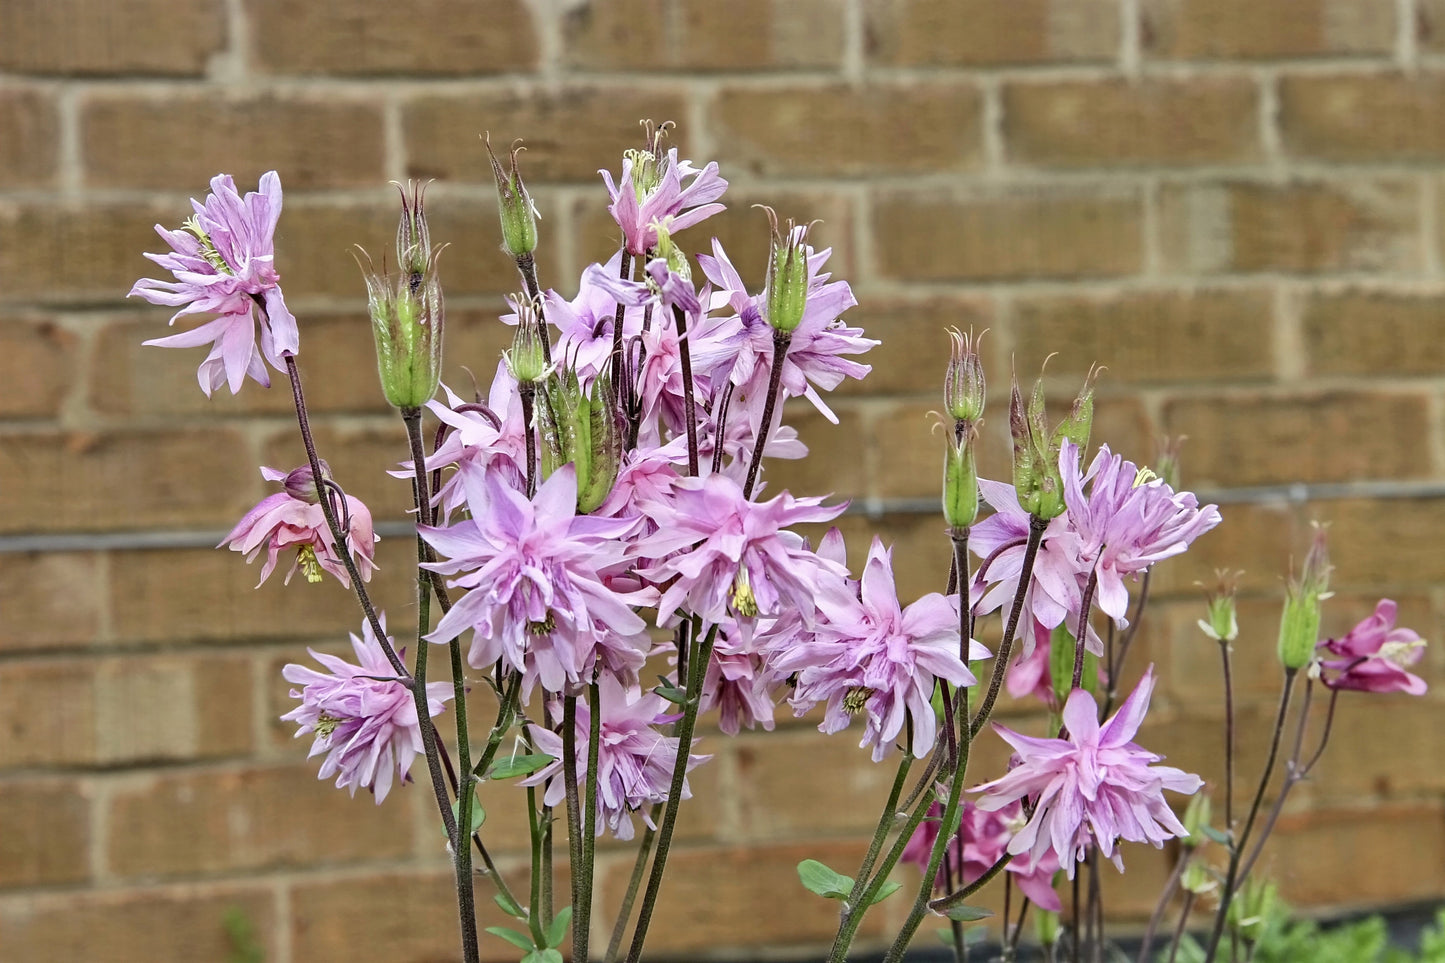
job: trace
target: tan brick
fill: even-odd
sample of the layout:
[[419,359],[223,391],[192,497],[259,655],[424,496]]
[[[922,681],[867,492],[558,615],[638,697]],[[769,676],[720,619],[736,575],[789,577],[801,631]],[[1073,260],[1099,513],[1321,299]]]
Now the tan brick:
[[90,878],[89,854],[90,838],[90,800],[80,783],[71,782],[36,781],[0,782],[0,820],[7,828],[0,836],[0,889],[6,888],[83,882]]
[[1416,33],[1417,41],[1422,49],[1432,52],[1438,52],[1445,48],[1445,3],[1440,0],[1420,0],[1416,8]]
[[726,88],[719,92],[710,110],[710,125],[724,168],[731,164],[757,174],[777,176],[856,176],[884,171],[891,173],[964,170],[978,166],[982,160],[982,97],[972,85],[933,83],[874,83],[858,90],[842,87]]
[[[1222,522],[1194,543],[1188,552],[1158,564],[1153,568],[1152,591],[1155,597],[1180,596],[1192,600],[1200,599],[1200,585],[1214,585],[1217,569],[1244,570],[1240,582],[1242,591],[1268,593],[1279,592],[1282,577],[1288,573],[1291,556],[1301,557],[1308,527],[1297,521],[1293,511],[1284,504],[1244,504],[1226,504],[1221,508]],[[1189,489],[1200,487],[1197,481],[1201,473],[1196,467],[1205,438],[1195,438],[1186,443],[1182,451],[1183,487]]]
[[810,450],[804,459],[769,459],[765,464],[764,480],[768,482],[770,495],[786,489],[797,496],[831,494],[840,499],[864,494],[866,487],[865,457],[861,447],[868,428],[863,415],[856,405],[829,404],[840,421],[836,425],[831,423],[807,401],[791,401],[785,411],[783,424],[796,430],[799,438]]
[[252,704],[249,659],[237,656],[209,655],[198,656],[164,655],[108,659],[98,665],[95,678],[95,743],[98,762],[111,763],[243,756],[252,750]]
[[[987,298],[974,296],[943,296],[905,299],[868,295],[844,317],[847,323],[862,328],[867,336],[882,342],[860,358],[874,369],[862,380],[848,380],[836,391],[840,395],[925,395],[941,404],[943,380],[950,349],[946,329],[955,328],[978,335],[993,324],[993,305]],[[996,398],[1005,373],[992,349],[999,339],[995,334],[984,339],[979,348]]]
[[1248,162],[1259,158],[1257,96],[1253,81],[1242,76],[1137,82],[1110,80],[1093,82],[1065,81],[1007,84],[1003,91],[1003,132],[1009,159],[1023,164],[1049,167],[1075,167],[1145,165],[1173,166]]
[[16,963],[51,963],[62,960],[107,959],[119,961],[164,960],[225,960],[237,949],[228,932],[227,919],[232,916],[247,923],[267,959],[276,959],[274,900],[269,886],[252,884],[201,886],[192,884],[174,887],[10,897],[0,901],[0,944],[5,946],[7,960]]
[[887,277],[916,281],[985,280],[1052,277],[1106,277],[1138,272],[1143,260],[1142,209],[1138,195],[1129,189],[1083,193],[1073,189],[1035,190],[951,199],[934,192],[881,193],[873,199],[878,269]]
[[1081,378],[1094,362],[1106,366],[1100,385],[1164,382],[1262,380],[1273,375],[1273,344],[1268,332],[1273,311],[1271,292],[1238,288],[1107,292],[1076,295],[1026,295],[1016,298],[1009,328],[1018,369],[1027,372],[1039,368],[1048,355],[1055,354],[1047,369],[1050,376],[1071,375]]
[[1338,161],[1384,161],[1388,162],[1435,161],[1445,156],[1445,137],[1432,122],[1445,102],[1445,78],[1432,75],[1345,75],[1284,78],[1280,88],[1280,121],[1285,149],[1297,157]]
[[0,274],[5,280],[0,299],[14,301],[74,302],[120,301],[137,278],[158,273],[156,266],[142,258],[142,252],[165,248],[152,227],[159,221],[178,224],[189,209],[180,204],[102,204],[91,202],[84,205],[0,202]]
[[[835,66],[841,62],[844,44],[842,4],[835,0],[750,0],[722,6],[701,0],[684,0],[668,9],[657,0],[630,0],[626,2],[590,2],[573,5],[563,18],[564,58],[571,66],[595,70],[733,70],[788,69]],[[739,22],[748,24],[746,32],[734,29]]]
[[1388,0],[1298,0],[1285,4],[1262,4],[1241,0],[1220,0],[1202,5],[1184,0],[1143,0],[1141,34],[1146,56],[1175,59],[1274,58],[1391,53],[1395,39],[1395,6]]
[[[599,185],[598,169],[620,170],[622,150],[643,146],[643,134],[636,120],[649,118],[657,122],[686,120],[685,100],[672,91],[600,86],[571,86],[558,91],[534,89],[419,97],[405,105],[403,119],[409,175],[488,185],[494,184],[481,136],[489,130],[496,149],[519,137],[529,149],[520,159],[522,176],[529,182],[570,181]],[[683,128],[670,139],[684,158],[691,133]]]
[[[1445,750],[1438,721],[1441,707],[1438,701],[1402,695],[1349,697],[1354,694],[1346,692],[1340,699],[1326,752],[1312,775],[1311,796],[1324,797],[1346,805],[1362,799],[1380,800],[1401,799],[1439,793],[1445,778],[1439,768],[1427,763]],[[1315,733],[1325,712],[1326,692],[1316,692]],[[1314,736],[1306,744],[1313,749]]]
[[[1222,708],[1224,698],[1220,644],[1203,634],[1196,622],[1207,615],[1203,590],[1199,588],[1195,598],[1174,602],[1151,603],[1145,621],[1166,638],[1169,659],[1168,676],[1161,679],[1172,698],[1192,707]],[[1278,697],[1282,671],[1277,657],[1275,642],[1282,602],[1282,592],[1266,596],[1246,596],[1237,601],[1240,637],[1232,646],[1231,661],[1232,685],[1236,700],[1265,704]],[[1283,569],[1271,574],[1279,583],[1285,573]]]
[[5,652],[89,645],[99,640],[107,590],[100,576],[102,562],[98,554],[79,552],[28,552],[0,555],[0,597],[24,600],[24,604],[13,606],[9,617],[0,621],[0,650]]
[[1300,905],[1356,905],[1360,893],[1370,893],[1373,899],[1401,901],[1424,898],[1445,888],[1445,816],[1439,806],[1419,803],[1386,807],[1354,808],[1283,816],[1259,864],[1270,877],[1279,881],[1283,898]]
[[1057,62],[1107,62],[1117,58],[1120,35],[1120,19],[1117,6],[1107,0],[1025,0],[1003,5],[984,0],[881,0],[865,5],[865,50],[869,61],[898,66],[979,66]]
[[[405,430],[399,418],[343,427],[322,419],[313,425],[318,450],[331,466],[336,478],[348,493],[362,500],[377,519],[402,517],[413,506],[409,480],[393,478],[387,472],[409,457]],[[306,461],[306,452],[296,431],[288,430],[276,436],[263,449],[264,464],[297,466]]]
[[1167,187],[1161,194],[1160,225],[1165,269],[1182,273],[1278,271],[1306,273],[1340,271],[1411,272],[1419,269],[1421,262],[1418,223],[1420,202],[1415,184],[1400,180],[1375,179],[1339,183],[1304,181],[1279,184],[1236,182],[1213,185]]
[[56,416],[71,387],[78,354],[78,340],[74,334],[58,326],[53,320],[41,317],[0,321],[0,416],[14,418],[36,417],[51,418]]
[[[42,187],[54,184],[58,159],[59,120],[54,97],[43,91],[16,88],[0,91],[0,188]],[[0,25],[5,15],[0,12]]]
[[1419,478],[1430,475],[1427,455],[1417,448],[1401,446],[1396,439],[1424,437],[1428,431],[1428,400],[1424,395],[1331,393],[1304,397],[1240,397],[1183,399],[1167,402],[1163,416],[1167,433],[1190,437],[1190,476],[1202,487],[1226,487],[1297,482]]
[[466,75],[532,69],[538,62],[538,45],[531,16],[523,0],[499,0],[483,7],[460,0],[422,0],[403,6],[381,0],[365,0],[347,5],[343,14],[324,5],[293,4],[280,0],[245,0],[252,33],[251,51],[255,63],[266,72],[286,74],[401,75]]
[[109,805],[107,867],[120,877],[151,877],[389,859],[409,855],[412,848],[412,808],[420,791],[430,797],[423,761],[417,763],[418,786],[396,786],[380,807],[365,790],[355,797],[316,777],[317,760],[293,766],[235,771],[191,771],[153,776],[113,790]]
[[[270,96],[217,96],[213,93],[181,94],[167,91],[164,96],[95,95],[82,104],[81,136],[87,182],[100,187],[149,187],[195,191],[198,197],[216,172],[232,173],[241,192],[252,190],[261,173],[275,168],[286,188],[371,186],[385,179],[381,111],[375,104],[331,96],[326,99]],[[185,144],[185,149],[155,150],[156,144]]]
[[214,429],[160,433],[144,432],[9,434],[0,445],[0,487],[12,493],[0,511],[0,531],[124,529],[229,523],[248,508],[247,497],[254,487],[246,447],[238,434]]
[[1436,583],[1445,577],[1445,562],[1433,537],[1438,523],[1445,522],[1445,501],[1428,498],[1413,499],[1351,499],[1327,502],[1312,507],[1311,517],[1330,523],[1330,542],[1335,562],[1332,584],[1338,586],[1418,586]]
[[76,662],[18,661],[0,665],[0,768],[45,767],[88,764],[96,759],[95,668],[93,664]]
[[1379,377],[1394,375],[1433,375],[1445,367],[1445,346],[1436,335],[1439,320],[1445,310],[1445,296],[1435,294],[1359,290],[1311,293],[1303,308],[1303,330],[1310,374],[1346,374]]
[[226,40],[226,15],[223,0],[203,0],[178,6],[165,0],[126,0],[98,5],[86,0],[13,0],[0,9],[0,70],[28,73],[101,75],[113,74],[201,75],[210,56],[220,51]]

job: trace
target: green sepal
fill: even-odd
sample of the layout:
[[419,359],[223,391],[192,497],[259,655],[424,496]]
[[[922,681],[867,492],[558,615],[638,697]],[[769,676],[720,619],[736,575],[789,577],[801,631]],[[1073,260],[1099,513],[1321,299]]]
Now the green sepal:
[[488,769],[487,779],[508,779],[531,774],[541,770],[555,761],[555,757],[545,754],[525,754],[498,760]]

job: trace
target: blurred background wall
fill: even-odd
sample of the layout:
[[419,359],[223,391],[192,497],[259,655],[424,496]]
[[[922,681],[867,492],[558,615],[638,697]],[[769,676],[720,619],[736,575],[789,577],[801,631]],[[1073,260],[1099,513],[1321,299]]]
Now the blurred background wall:
[[[1220,771],[1217,651],[1193,626],[1213,567],[1245,568],[1239,660],[1244,772],[1258,771],[1274,698],[1273,644],[1282,577],[1314,518],[1330,521],[1338,591],[1325,628],[1342,632],[1387,593],[1400,601],[1403,622],[1438,640],[1445,607],[1445,325],[1445,2],[1437,0],[281,0],[0,0],[0,960],[227,960],[226,915],[250,921],[269,961],[454,959],[450,886],[425,792],[408,788],[380,807],[322,784],[280,715],[290,704],[278,670],[313,646],[335,650],[360,620],[336,584],[252,587],[258,571],[210,547],[266,490],[255,468],[303,462],[284,388],[204,399],[193,381],[197,355],[142,349],[169,314],[123,298],[159,245],[152,223],[178,224],[218,170],[247,187],[275,167],[287,191],[277,250],[324,452],[341,481],[385,519],[400,520],[409,492],[381,469],[403,456],[403,434],[377,391],[354,243],[386,250],[398,208],[387,179],[436,178],[427,198],[449,306],[448,381],[489,377],[505,337],[494,317],[517,278],[499,250],[492,183],[479,137],[525,138],[524,170],[542,212],[541,279],[564,291],[616,242],[596,172],[640,140],[639,118],[674,119],[684,156],[721,161],[732,205],[687,242],[719,234],[755,283],[764,257],[764,201],[816,228],[862,303],[848,316],[880,340],[873,377],[836,395],[839,428],[800,408],[791,414],[814,456],[777,469],[780,485],[855,498],[846,526],[858,554],[872,529],[893,540],[905,594],[941,589],[949,549],[933,514],[940,444],[930,431],[949,325],[981,329],[994,392],[984,472],[1006,473],[1004,389],[1011,359],[1028,379],[1051,351],[1047,385],[1064,401],[1092,362],[1106,363],[1094,436],[1139,461],[1152,460],[1158,436],[1185,434],[1184,480],[1225,503],[1225,523],[1185,558],[1161,566],[1140,642],[1162,677],[1145,744],[1216,780]],[[802,952],[831,936],[835,909],[798,888],[792,866],[803,856],[854,866],[890,777],[844,735],[829,739],[789,719],[776,732],[707,739],[651,946],[658,956],[742,958],[766,951]],[[1330,756],[1292,802],[1266,863],[1291,900],[1315,909],[1445,896],[1445,775],[1438,644],[1427,658],[1430,697],[1344,699]],[[1147,915],[1169,855],[1132,845],[1127,876],[1103,875],[1110,908],[1123,921]],[[407,537],[384,541],[376,592],[399,619],[410,609]],[[497,788],[487,799],[495,842],[509,863],[525,850],[525,831]],[[602,903],[614,906],[630,863],[625,849],[603,849]],[[976,775],[1002,764],[994,745]]]

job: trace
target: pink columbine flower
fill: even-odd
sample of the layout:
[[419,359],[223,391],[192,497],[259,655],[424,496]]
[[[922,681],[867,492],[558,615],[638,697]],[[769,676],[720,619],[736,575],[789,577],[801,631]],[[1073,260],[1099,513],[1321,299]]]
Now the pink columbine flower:
[[1186,836],[1188,832],[1163,799],[1164,789],[1192,795],[1204,784],[1199,777],[1175,768],[1151,765],[1163,758],[1131,742],[1146,715],[1155,680],[1152,665],[1116,714],[1100,727],[1096,699],[1083,689],[1073,690],[1062,712],[1067,738],[1033,738],[996,724],[994,728],[1016,751],[1020,762],[1005,775],[974,790],[984,793],[976,805],[986,811],[999,811],[1023,799],[1031,799],[1036,807],[1031,818],[1009,843],[1007,852],[1041,858],[1049,849],[1058,854],[1070,878],[1090,842],[1122,869],[1122,860],[1114,850],[1117,840],[1146,841],[1158,848],[1169,838]]
[[[644,807],[667,801],[680,740],[658,731],[677,717],[669,713],[669,703],[653,693],[630,697],[627,689],[617,680],[605,675],[599,679],[598,805],[595,832],[599,836],[608,828],[619,841],[634,838],[632,813],[641,809],[644,821],[653,828]],[[528,726],[538,751],[553,757],[553,763],[522,780],[521,785],[547,784],[544,802],[555,807],[564,800],[565,782],[562,774],[563,736],[540,725]],[[585,699],[578,699],[576,717],[576,767],[579,786],[584,785],[590,735],[591,709]],[[711,757],[689,754],[688,772]],[[684,778],[680,798],[691,798],[690,786]]]
[[715,203],[725,192],[729,183],[720,176],[715,161],[698,170],[688,160],[679,160],[673,147],[664,154],[656,150],[627,152],[619,179],[615,183],[610,171],[600,170],[612,201],[607,208],[622,230],[624,247],[634,258],[644,255],[658,245],[657,225],[666,221],[670,232],[681,231],[725,209],[723,204]]
[[[172,249],[172,253],[144,255],[173,274],[175,281],[141,279],[128,293],[153,303],[180,307],[170,323],[182,316],[196,313],[220,315],[190,331],[149,341],[144,344],[165,347],[194,347],[210,343],[211,351],[198,370],[198,382],[208,396],[224,383],[236,394],[247,375],[265,387],[271,383],[263,359],[279,370],[284,370],[283,356],[297,354],[299,343],[296,321],[285,305],[274,263],[273,235],[283,204],[279,177],[273,170],[261,176],[259,191],[240,196],[230,175],[219,175],[211,180],[211,193],[203,203],[192,200],[195,214],[180,231],[155,227]],[[261,303],[259,349],[254,319],[258,298]]]
[[[337,788],[349,788],[353,796],[360,787],[372,789],[377,805],[383,802],[391,789],[394,771],[406,783],[411,762],[424,749],[415,700],[410,690],[397,677],[368,621],[361,637],[350,635],[357,661],[355,665],[338,657],[309,650],[313,658],[329,671],[323,673],[299,664],[287,664],[282,677],[301,688],[291,690],[290,695],[302,704],[280,718],[298,723],[297,738],[309,732],[315,735],[309,756],[328,753],[317,778],[324,779],[337,774]],[[427,683],[427,704],[430,718],[440,714],[454,694],[450,682]],[[385,614],[379,617],[385,630]]]
[[[295,558],[283,581],[288,583],[299,567],[309,583],[322,581],[322,571],[331,573],[350,589],[351,583],[343,559],[320,506],[310,465],[300,467],[288,473],[267,467],[261,467],[261,474],[268,481],[283,483],[286,490],[266,497],[247,513],[219,545],[243,553],[250,563],[264,547],[267,555],[257,587],[273,572],[283,551],[295,550]],[[374,560],[376,536],[370,511],[359,499],[346,494],[344,511],[335,495],[329,491],[324,495],[331,498],[340,522],[344,525],[348,514],[347,546],[364,581],[368,581],[376,566]],[[323,461],[323,475],[329,479],[329,470]]]
[[[933,887],[942,892],[951,872],[954,886],[966,885],[977,880],[1004,855],[1015,831],[1026,823],[1021,803],[1015,802],[996,812],[985,811],[968,801],[961,803],[960,827],[945,852],[945,862],[940,868]],[[1029,854],[1016,855],[1005,867],[1026,897],[1042,909],[1052,912],[1062,912],[1062,905],[1053,885],[1053,877],[1059,868],[1057,856],[1049,849],[1037,860]],[[940,802],[934,802],[902,852],[901,859],[926,871],[939,830],[944,808]]]
[[455,577],[448,584],[467,589],[427,638],[433,642],[448,642],[470,628],[474,633],[467,661],[478,669],[498,663],[523,672],[525,694],[539,682],[548,693],[560,693],[566,684],[581,684],[599,659],[608,671],[633,684],[651,646],[644,622],[631,607],[651,602],[652,592],[620,592],[606,583],[607,576],[624,567],[621,536],[634,526],[631,520],[606,519],[576,514],[576,475],[570,463],[553,473],[530,500],[493,474],[463,473],[470,517],[448,528],[421,526],[421,536],[439,552],[443,559],[426,567]]
[[735,617],[776,616],[785,603],[811,614],[817,570],[836,567],[808,550],[801,536],[785,530],[787,526],[835,519],[847,506],[822,506],[823,498],[794,498],[786,492],[764,503],[745,499],[739,482],[723,474],[677,479],[665,496],[639,505],[659,530],[635,543],[630,554],[655,561],[642,574],[660,586],[670,581],[658,604],[658,625],[665,624],[680,607],[714,625]]
[[[875,536],[864,568],[858,598],[837,591],[820,596],[816,602],[824,619],[811,642],[798,643],[777,655],[773,665],[781,674],[797,673],[792,705],[798,715],[820,702],[828,705],[820,730],[830,733],[844,729],[858,713],[867,716],[861,746],[872,746],[874,762],[883,759],[911,717],[913,725],[912,755],[921,759],[934,747],[938,722],[930,702],[937,679],[961,687],[977,683],[961,657],[958,597],[930,593],[903,609],[897,598],[890,553]],[[970,639],[969,660],[989,657],[988,650]]]
[[1424,653],[1425,640],[1413,630],[1395,626],[1398,605],[1391,599],[1381,599],[1372,615],[1363,620],[1341,638],[1323,640],[1317,647],[1324,684],[1330,688],[1380,693],[1399,692],[1411,695],[1423,695],[1427,690],[1426,681],[1407,670],[1420,660]]

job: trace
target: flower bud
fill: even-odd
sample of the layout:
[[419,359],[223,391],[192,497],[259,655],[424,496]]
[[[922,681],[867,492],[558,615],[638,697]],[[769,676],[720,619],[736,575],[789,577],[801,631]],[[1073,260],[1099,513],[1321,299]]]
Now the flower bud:
[[510,170],[504,170],[491,148],[488,137],[486,145],[497,186],[499,201],[499,214],[503,238],[503,249],[514,258],[532,254],[536,248],[538,239],[536,221],[539,215],[517,168],[517,154],[525,148],[515,143],[510,151]]
[[949,334],[952,344],[951,356],[946,370],[944,387],[945,409],[956,422],[974,422],[981,418],[985,404],[986,386],[982,362],[976,350],[977,339],[953,329]]
[[1035,915],[1035,923],[1037,936],[1041,946],[1047,948],[1053,947],[1060,941],[1061,929],[1059,914],[1044,910],[1039,910]]
[[1255,942],[1264,934],[1268,926],[1282,907],[1278,907],[1278,888],[1275,883],[1263,881],[1258,877],[1249,877],[1236,893],[1229,907],[1227,921],[1231,930],[1247,942]]
[[1192,796],[1183,815],[1182,822],[1188,834],[1182,838],[1183,845],[1190,848],[1198,846],[1206,840],[1203,831],[1210,825],[1212,817],[1212,802],[1208,793],[1200,792]]
[[1021,507],[1033,516],[1047,520],[1062,514],[1065,509],[1063,485],[1058,462],[1059,457],[1058,444],[1049,444],[1042,380],[1036,382],[1026,408],[1015,376],[1012,387],[1010,410],[1010,425],[1014,451],[1014,482]]
[[670,225],[673,218],[669,217],[659,222],[654,222],[653,226],[657,236],[656,256],[666,262],[668,271],[691,283],[692,277],[691,269],[687,256],[671,238]]
[[533,302],[520,294],[512,299],[517,315],[517,323],[511,348],[503,352],[503,357],[510,373],[519,384],[539,383],[547,374],[548,368],[540,333],[537,311]]
[[1095,382],[1101,369],[1096,366],[1091,366],[1083,386],[1073,403],[1069,413],[1056,429],[1052,442],[1052,447],[1056,452],[1061,446],[1062,440],[1066,438],[1074,443],[1082,454],[1087,448],[1091,430],[1094,407],[1093,399]]
[[[307,464],[292,470],[286,474],[282,483],[285,491],[291,497],[314,505],[320,503],[320,497],[311,466]],[[322,472],[323,481],[329,481],[333,478],[329,465],[324,459],[318,459]]]
[[1197,624],[1206,635],[1222,643],[1232,642],[1238,635],[1236,604],[1237,582],[1240,573],[1223,570],[1217,570],[1217,584],[1214,590],[1206,593],[1208,616],[1207,620],[1199,620]]
[[1182,889],[1197,896],[1205,895],[1219,888],[1219,882],[1214,873],[1207,864],[1197,861],[1192,861],[1186,868],[1180,880],[1180,885]]
[[801,323],[807,302],[809,279],[807,238],[809,225],[796,225],[789,219],[785,231],[780,232],[775,213],[766,208],[772,226],[773,239],[765,286],[766,320],[774,330],[784,334],[791,334]]
[[1306,667],[1312,660],[1318,640],[1321,615],[1321,602],[1329,597],[1328,580],[1331,569],[1329,562],[1324,528],[1316,525],[1314,540],[1298,579],[1291,578],[1282,615],[1278,644],[1278,655],[1284,667],[1292,671]]
[[552,375],[544,384],[539,411],[542,439],[542,470],[546,476],[565,464],[572,463],[576,470],[578,511],[585,514],[597,508],[612,490],[620,465],[623,441],[616,425],[616,402],[607,373],[600,374],[587,394],[582,391],[575,370],[565,369]]
[[967,529],[975,522],[979,504],[979,487],[974,447],[975,437],[974,430],[971,425],[961,439],[951,433],[946,442],[943,490],[943,512],[946,523],[953,530]]

